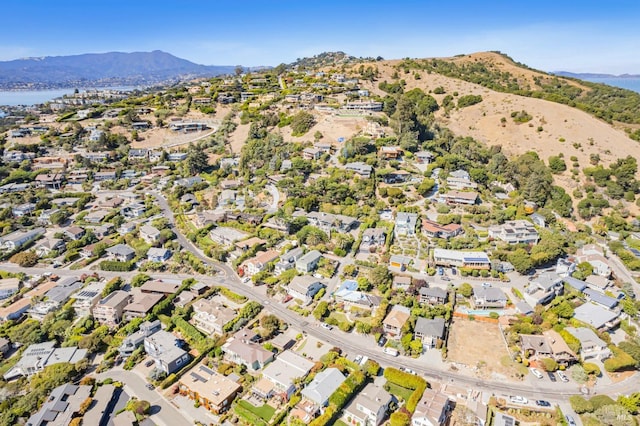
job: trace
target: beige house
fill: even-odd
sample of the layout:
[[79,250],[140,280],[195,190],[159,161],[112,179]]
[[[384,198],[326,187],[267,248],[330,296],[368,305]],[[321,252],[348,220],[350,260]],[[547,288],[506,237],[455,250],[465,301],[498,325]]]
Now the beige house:
[[241,391],[241,385],[207,367],[203,362],[194,367],[180,378],[179,385],[180,394],[198,402],[207,409],[215,413],[222,413],[228,409],[238,393]]
[[383,321],[383,329],[386,334],[392,337],[398,338],[401,337],[401,331],[403,327],[410,318],[410,310],[406,307],[398,305],[394,305]]

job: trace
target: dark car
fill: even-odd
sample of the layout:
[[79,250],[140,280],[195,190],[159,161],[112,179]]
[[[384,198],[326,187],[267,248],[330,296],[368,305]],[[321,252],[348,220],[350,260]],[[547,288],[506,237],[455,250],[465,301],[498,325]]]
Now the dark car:
[[536,400],[536,405],[542,407],[550,407],[551,405],[548,401],[544,400]]
[[146,367],[149,367],[154,364],[154,360],[148,360],[145,364]]
[[381,336],[377,343],[379,344],[377,345],[381,347],[384,346],[387,340],[384,336]]
[[147,383],[146,386],[147,389],[151,390],[155,389],[155,386],[153,384],[149,383]]
[[557,379],[554,373],[553,372],[549,372],[547,373],[549,378],[552,382],[556,382],[557,380]]

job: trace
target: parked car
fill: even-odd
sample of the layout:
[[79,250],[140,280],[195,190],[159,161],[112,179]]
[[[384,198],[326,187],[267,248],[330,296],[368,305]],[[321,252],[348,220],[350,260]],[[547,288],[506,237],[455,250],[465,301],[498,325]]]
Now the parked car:
[[576,426],[575,420],[574,420],[572,416],[568,415],[566,415],[565,418],[568,424],[568,426]]
[[569,380],[565,373],[562,371],[558,371],[557,373],[561,380],[561,381],[565,382],[569,382]]
[[383,347],[387,341],[387,339],[383,336],[381,336],[377,343],[379,345],[377,346]]
[[482,283],[482,287],[484,288],[488,288],[492,287],[492,284],[487,282],[483,282],[485,283]]
[[451,273],[452,275],[456,275],[457,273],[457,271],[455,267],[452,267],[451,269]]
[[548,401],[544,400],[536,400],[536,405],[542,407],[551,407],[551,405]]
[[330,325],[326,323],[321,323],[321,327],[322,327],[328,330],[332,330],[333,327]]
[[547,372],[547,374],[551,382],[556,382],[557,380],[554,373],[552,372]]
[[528,400],[525,397],[521,396],[512,396],[510,397],[510,401],[511,403],[524,404],[528,404]]
[[437,272],[438,275],[443,275],[444,273],[444,269],[442,267],[438,267]]
[[154,360],[151,359],[145,362],[145,367],[149,367],[153,365],[154,364]]
[[293,296],[289,295],[288,295],[283,299],[282,303],[286,303],[293,299]]
[[147,383],[146,386],[147,389],[151,390],[155,389],[155,386],[153,384],[149,383]]
[[538,369],[534,368],[530,368],[531,373],[536,377],[539,379],[542,379],[543,377],[543,375]]

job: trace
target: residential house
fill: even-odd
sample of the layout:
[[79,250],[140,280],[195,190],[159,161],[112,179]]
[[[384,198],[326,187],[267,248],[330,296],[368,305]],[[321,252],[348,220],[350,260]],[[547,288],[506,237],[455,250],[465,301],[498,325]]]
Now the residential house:
[[[176,162],[185,160],[187,158],[188,154],[187,152],[172,152],[167,155],[167,160],[171,162]],[[179,179],[181,180],[177,180],[175,184],[179,186],[186,186],[190,187],[193,186],[193,183],[189,184],[190,183],[186,181],[183,179]],[[200,180],[194,183],[199,183],[203,181],[201,180]],[[201,179],[202,178],[196,177],[197,178]],[[184,184],[187,183],[187,185]]]
[[383,388],[373,383],[368,383],[351,401],[344,409],[343,418],[347,419],[348,424],[359,426],[378,426],[385,420],[389,406],[394,399],[392,395]]
[[163,263],[170,258],[172,254],[170,250],[165,248],[161,248],[151,247],[147,252],[147,260],[151,262],[158,262]]
[[439,318],[427,319],[422,317],[418,317],[414,329],[414,338],[422,341],[424,348],[434,348],[438,346],[438,342],[441,342],[445,334],[445,322],[444,318]]
[[396,338],[400,338],[402,333],[402,329],[410,317],[410,312],[409,308],[399,305],[394,305],[383,321],[383,329],[386,334],[392,337]]
[[419,214],[402,212],[398,212],[396,216],[395,223],[394,232],[396,236],[410,236],[415,235],[416,226],[418,217]]
[[130,293],[118,290],[113,292],[101,300],[92,310],[92,314],[95,320],[102,324],[107,325],[110,327],[116,327],[122,320],[124,307],[128,305],[132,297]]
[[357,219],[349,216],[320,212],[311,212],[306,215],[310,225],[317,227],[330,235],[332,231],[343,233],[348,232],[353,229],[358,225]]
[[513,221],[508,221],[501,225],[490,226],[488,230],[488,234],[490,238],[501,240],[510,244],[536,244],[539,240],[539,234],[531,222],[524,220],[511,220]]
[[593,274],[607,278],[611,276],[612,269],[609,265],[609,261],[604,255],[603,249],[594,244],[590,244],[584,246],[578,250],[575,256],[575,263],[588,262],[593,268]]
[[317,250],[312,250],[307,253],[301,257],[296,261],[296,268],[298,272],[303,273],[307,273],[315,270],[319,262],[323,255]]
[[250,277],[262,271],[266,268],[269,263],[275,261],[280,255],[278,251],[274,250],[270,250],[266,251],[258,251],[254,257],[244,262],[244,269],[245,275]]
[[59,426],[71,424],[71,419],[81,414],[81,407],[86,400],[91,400],[91,391],[92,387],[88,385],[78,385],[67,383],[53,389],[39,410],[30,416],[26,424],[28,426]]
[[363,231],[361,243],[361,247],[370,247],[384,246],[386,242],[386,230],[383,228],[368,228]]
[[448,298],[448,294],[446,290],[439,287],[421,287],[419,291],[419,299],[420,303],[425,303],[430,305],[445,304]]
[[277,276],[286,271],[294,268],[297,261],[299,259],[303,256],[305,250],[301,247],[297,247],[288,251],[280,257],[280,260],[276,263],[273,274]]
[[259,344],[240,338],[234,338],[234,339],[224,344],[222,348],[225,355],[228,360],[235,363],[244,365],[251,371],[257,371],[263,368],[265,365],[274,360],[274,354],[271,352],[265,349]]
[[146,206],[142,203],[134,203],[121,208],[120,214],[126,218],[134,219],[142,216],[146,211]]
[[538,213],[534,213],[530,215],[530,217],[531,221],[537,226],[544,228],[546,227],[546,221],[545,217]]
[[453,405],[450,400],[446,395],[439,391],[431,388],[426,388],[418,403],[411,419],[411,426],[444,426],[447,424],[449,415],[453,408]]
[[311,382],[302,390],[301,395],[305,398],[312,401],[320,407],[324,407],[328,405],[328,401],[330,396],[346,379],[341,372],[336,368],[330,367],[317,374]]
[[439,196],[442,202],[449,204],[456,204],[473,205],[478,202],[478,193],[473,191],[465,192],[455,190],[451,190],[444,194],[440,194]]
[[0,300],[6,299],[17,293],[20,289],[20,279],[16,278],[8,278],[4,279],[0,279]]
[[491,269],[491,262],[488,256],[485,252],[475,252],[451,250],[435,248],[434,251],[434,261],[437,265],[444,266],[451,266],[474,269]]
[[10,341],[8,339],[4,338],[0,338],[0,355],[5,356],[9,351],[11,347],[10,345]]
[[474,293],[471,299],[471,304],[474,309],[489,309],[494,308],[501,309],[505,308],[508,300],[504,292],[500,288],[494,287],[474,287]]
[[125,244],[117,244],[117,245],[107,248],[106,251],[110,260],[113,260],[121,262],[127,262],[131,260],[135,257],[135,252],[132,248]]
[[545,273],[530,281],[529,284],[524,293],[524,299],[533,306],[538,304],[545,305],[549,303],[558,296],[564,293],[563,279],[555,273]]
[[261,246],[266,244],[267,242],[266,240],[256,237],[251,237],[249,239],[237,242],[234,244],[237,249],[242,252],[245,252],[252,248],[256,246]]
[[143,345],[145,339],[161,329],[161,322],[157,319],[152,322],[146,321],[140,324],[139,330],[125,337],[118,349],[121,356],[125,358],[131,356],[136,349]]
[[318,291],[325,286],[321,281],[312,276],[306,275],[302,276],[295,276],[288,286],[287,290],[288,294],[297,299],[302,301],[304,305],[307,305],[313,301],[313,298]]
[[400,271],[405,271],[412,261],[412,259],[406,256],[400,255],[392,255],[389,260],[389,266],[396,269]]
[[6,321],[18,319],[30,309],[31,305],[30,299],[24,297],[9,305],[5,307],[0,307],[0,324]]
[[458,190],[473,189],[477,188],[478,184],[471,180],[470,175],[467,171],[461,170],[460,169],[450,173],[446,180],[447,186],[451,189]]
[[53,301],[57,302],[62,305],[70,298],[71,294],[83,287],[83,282],[76,277],[67,277],[57,281],[53,287],[47,291],[45,295],[47,299]]
[[370,178],[373,170],[372,166],[362,162],[352,162],[345,165],[345,169],[354,172],[358,175],[364,178]]
[[187,365],[190,359],[190,355],[179,347],[180,343],[179,339],[171,333],[163,330],[160,330],[144,339],[144,347],[145,351],[150,357],[154,359],[156,368],[164,371],[167,375],[172,373]]
[[45,367],[56,364],[65,362],[74,364],[82,359],[86,358],[87,350],[73,347],[56,348],[56,340],[29,345],[23,352],[19,361],[8,371],[3,376],[5,380],[12,380],[21,376],[29,377],[34,374],[41,372]]
[[191,319],[191,323],[197,328],[207,334],[211,334],[215,333],[219,335],[224,335],[224,326],[236,317],[236,311],[221,304],[205,298],[198,300],[192,304],[193,311],[194,313]]
[[320,149],[316,148],[304,148],[302,152],[302,158],[306,160],[317,160],[322,156],[322,152]]
[[211,239],[215,242],[220,244],[226,246],[230,245],[237,241],[248,238],[249,234],[232,228],[226,227],[216,227],[215,229],[211,230],[209,234]]
[[380,303],[380,298],[360,291],[358,289],[358,283],[354,280],[345,280],[337,290],[332,294],[336,301],[366,309],[373,309],[378,307]]
[[45,257],[50,255],[54,251],[61,253],[65,251],[66,247],[65,241],[61,239],[50,238],[46,238],[38,242],[35,246],[35,251],[39,258]]
[[436,238],[441,238],[448,239],[456,236],[464,232],[462,226],[458,224],[453,223],[445,225],[441,225],[434,221],[427,219],[422,219],[422,230],[423,234],[429,237]]
[[573,363],[577,361],[577,356],[569,347],[563,338],[555,330],[547,330],[541,335],[520,335],[520,344],[522,352],[536,359],[551,358],[560,364],[565,366]]
[[591,275],[587,277],[586,276],[585,281],[590,288],[604,294],[608,291],[612,284],[611,280],[607,277],[600,275]]
[[83,228],[76,226],[71,226],[67,228],[66,228],[63,234],[68,238],[73,241],[75,241],[79,240],[84,236],[86,232]]
[[160,231],[153,226],[146,224],[140,227],[139,233],[141,238],[149,244],[154,244],[159,241],[160,237]]
[[110,213],[109,211],[100,209],[98,210],[91,211],[84,217],[84,221],[91,224],[98,224],[102,222]]
[[428,151],[419,151],[414,154],[414,157],[418,163],[425,164],[430,164],[436,156],[434,154]]
[[52,216],[61,211],[62,210],[55,208],[51,208],[53,209],[47,209],[42,211],[38,217],[37,223],[44,225],[52,225],[51,218]]
[[109,171],[105,171],[95,172],[93,176],[95,182],[111,181],[116,180],[116,171],[114,170],[107,170]]
[[591,288],[586,288],[583,292],[589,302],[595,303],[601,306],[611,310],[618,305],[618,299],[608,296],[597,291]]
[[153,307],[165,297],[163,294],[145,293],[140,292],[134,294],[129,304],[126,305],[123,309],[123,318],[128,321],[134,318],[144,318],[150,313]]
[[127,234],[131,233],[135,231],[137,226],[137,223],[133,222],[123,222],[117,230],[120,235],[123,236]]
[[73,296],[75,300],[73,307],[77,316],[80,318],[91,315],[92,310],[99,302],[106,283],[105,281],[95,281],[76,292]]
[[407,291],[411,285],[412,281],[411,277],[410,276],[406,276],[394,275],[393,278],[392,284],[392,288],[396,290],[400,290]]
[[240,392],[242,388],[237,382],[211,369],[201,362],[186,373],[181,376],[178,384],[178,388],[181,395],[185,396],[195,401],[201,406],[217,414],[223,413],[229,408],[236,397]]
[[387,160],[391,160],[400,158],[404,154],[403,150],[399,147],[395,146],[382,146],[379,150],[379,154],[382,159]]
[[599,331],[608,331],[619,325],[621,320],[619,312],[610,310],[600,305],[594,303],[588,302],[574,309],[574,318],[590,326]]
[[581,327],[577,328],[573,327],[566,327],[565,330],[579,340],[581,345],[580,354],[581,359],[586,362],[591,359],[602,361],[612,356],[611,350],[608,348],[608,344],[598,337],[598,336],[592,329],[585,327]]
[[56,190],[60,189],[63,183],[64,177],[64,173],[48,173],[42,174],[37,175],[35,179],[36,187]]
[[35,211],[35,204],[33,203],[22,203],[24,204],[17,205],[13,207],[12,208],[12,215],[16,218],[17,218],[29,215]]
[[280,393],[287,400],[292,396],[296,389],[296,379],[304,379],[309,373],[314,363],[290,350],[287,350],[278,355],[278,357],[263,370],[262,377],[274,385],[270,392],[257,393],[262,399],[267,399],[274,393]]

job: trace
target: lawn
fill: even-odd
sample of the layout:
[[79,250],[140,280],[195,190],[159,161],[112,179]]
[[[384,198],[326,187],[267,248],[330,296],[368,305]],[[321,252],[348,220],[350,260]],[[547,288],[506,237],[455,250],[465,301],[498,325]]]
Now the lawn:
[[335,426],[349,426],[349,425],[341,420],[337,420],[334,425]]
[[387,382],[388,390],[388,392],[392,394],[398,398],[399,399],[401,399],[406,402],[413,392],[413,390],[406,388],[400,386],[393,383]]
[[251,404],[245,400],[238,401],[238,405],[250,412],[254,414],[262,419],[267,422],[274,416],[275,410],[271,405],[265,404],[260,407],[256,407]]

